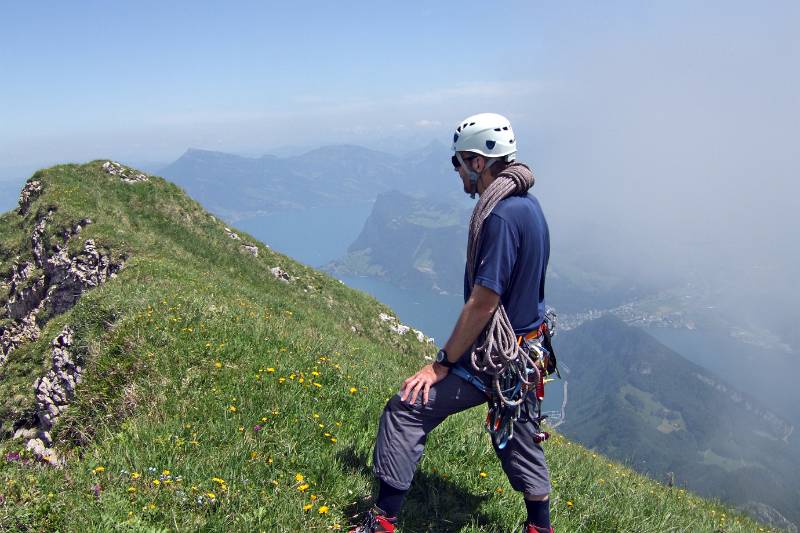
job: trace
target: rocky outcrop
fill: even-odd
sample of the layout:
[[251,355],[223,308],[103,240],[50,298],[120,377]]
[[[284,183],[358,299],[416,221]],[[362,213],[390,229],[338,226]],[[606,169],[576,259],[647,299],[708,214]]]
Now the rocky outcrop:
[[136,183],[149,181],[148,176],[142,173],[126,167],[116,162],[108,161],[102,165],[103,170],[112,175],[119,176],[121,180],[126,183]]
[[[85,240],[81,249],[72,256],[69,251],[70,241],[82,232],[83,228],[92,223],[91,219],[82,219],[56,234],[62,241],[54,245],[47,243],[45,236],[48,224],[54,211],[50,209],[36,218],[30,240],[33,261],[18,261],[13,264],[7,279],[3,280],[1,286],[8,289],[4,312],[8,319],[0,328],[0,367],[4,364],[12,353],[23,344],[41,338],[41,328],[49,317],[61,314],[73,307],[84,293],[112,278],[124,267],[124,260],[116,261],[108,254],[100,251],[92,238]],[[49,447],[53,444],[50,432],[57,418],[67,407],[73,398],[82,374],[82,360],[70,352],[73,331],[67,326],[51,343],[49,371],[33,383],[36,400],[35,416],[20,422],[13,437],[26,439],[26,448],[39,459],[54,464],[58,464],[57,454]],[[20,197],[20,212],[29,210],[31,200],[40,188],[33,187],[30,182]],[[108,173],[119,175],[125,179],[141,180],[139,175],[132,175],[120,165],[108,162],[104,167]]]
[[42,186],[41,182],[35,180],[27,183],[22,190],[18,202],[19,206],[17,211],[19,215],[23,216],[27,214],[30,208],[31,203],[42,193]]
[[390,331],[391,331],[399,335],[404,335],[410,331],[412,331],[419,342],[429,344],[434,342],[434,339],[426,336],[422,331],[412,328],[399,322],[397,318],[385,313],[380,313],[379,316],[380,321],[388,324]]
[[244,251],[256,257],[258,256],[258,247],[254,245],[247,244],[243,244],[240,248]]
[[270,269],[270,271],[275,278],[283,282],[288,283],[292,281],[292,277],[285,271],[277,266]]
[[84,292],[100,285],[110,278],[115,277],[117,272],[123,267],[124,263],[113,263],[108,255],[101,254],[97,249],[93,240],[89,239],[85,241],[82,252],[75,256],[69,256],[66,247],[59,246],[48,260],[45,266],[45,276],[49,283],[49,287],[47,295],[49,309],[54,314],[60,314],[71,308]]
[[21,345],[28,342],[37,340],[40,335],[40,330],[36,322],[35,315],[31,314],[21,320],[15,321],[11,324],[5,327],[0,327],[0,366],[2,366],[13,351]]
[[232,239],[237,240],[241,240],[240,236],[227,227],[224,227],[224,230],[227,235]]
[[81,252],[71,257],[68,252],[69,239],[81,232],[82,228],[91,223],[90,219],[83,219],[61,233],[62,244],[56,246],[52,254],[48,257],[44,234],[53,211],[49,210],[36,220],[31,237],[33,263],[28,261],[18,262],[13,265],[8,279],[2,284],[9,287],[4,312],[12,321],[0,327],[0,367],[21,344],[39,339],[43,311],[47,311],[48,316],[58,315],[71,308],[84,292],[101,284],[115,275],[124,266],[124,262],[115,262],[106,254],[99,252],[93,240],[86,240]]
[[50,208],[44,216],[40,216],[37,218],[31,238],[32,248],[35,264],[38,267],[42,267],[45,259],[45,252],[44,233],[51,216],[54,211]]
[[[241,251],[248,253],[256,257],[258,256],[258,247],[254,244],[243,241],[240,247]],[[240,241],[242,240],[240,236],[229,228],[224,226],[224,231],[228,237],[234,240]]]
[[49,447],[53,442],[50,432],[56,420],[67,408],[74,397],[77,384],[81,381],[83,372],[80,357],[71,353],[73,330],[67,325],[51,343],[51,366],[46,375],[37,379],[34,385],[36,397],[36,412],[32,427],[19,428],[15,433],[15,438],[27,438],[26,448],[39,459],[54,464],[58,464],[57,453]]

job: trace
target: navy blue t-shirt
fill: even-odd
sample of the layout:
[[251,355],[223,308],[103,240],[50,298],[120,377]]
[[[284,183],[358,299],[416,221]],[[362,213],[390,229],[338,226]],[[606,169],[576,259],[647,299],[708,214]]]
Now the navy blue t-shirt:
[[[517,334],[524,335],[539,327],[545,316],[545,276],[550,253],[549,230],[539,202],[534,196],[530,194],[526,196],[512,196],[499,202],[483,225],[477,259],[475,283],[491,290],[501,296],[501,301]],[[466,303],[471,292],[465,268],[464,295]]]

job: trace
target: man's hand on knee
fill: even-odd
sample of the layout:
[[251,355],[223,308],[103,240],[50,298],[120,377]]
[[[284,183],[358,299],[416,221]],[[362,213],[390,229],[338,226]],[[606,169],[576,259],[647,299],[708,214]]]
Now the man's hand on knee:
[[428,364],[403,382],[401,389],[402,394],[401,401],[405,401],[409,399],[408,403],[414,406],[420,392],[422,392],[422,403],[427,404],[429,397],[429,391],[431,386],[445,378],[450,371],[446,368],[437,364]]

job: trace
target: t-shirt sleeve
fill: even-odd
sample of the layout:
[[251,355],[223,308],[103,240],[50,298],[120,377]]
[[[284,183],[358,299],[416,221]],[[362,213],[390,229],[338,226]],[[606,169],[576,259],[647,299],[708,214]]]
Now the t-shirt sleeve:
[[489,289],[502,296],[508,287],[516,260],[519,243],[519,238],[512,226],[503,219],[495,215],[490,215],[484,223],[481,234],[481,241],[477,261],[475,283]]

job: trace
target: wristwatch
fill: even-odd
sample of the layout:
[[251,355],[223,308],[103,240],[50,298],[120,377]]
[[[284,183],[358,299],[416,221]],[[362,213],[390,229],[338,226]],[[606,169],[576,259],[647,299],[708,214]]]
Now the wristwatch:
[[444,349],[440,349],[436,355],[435,362],[447,368],[452,368],[457,364],[449,361],[446,351]]

